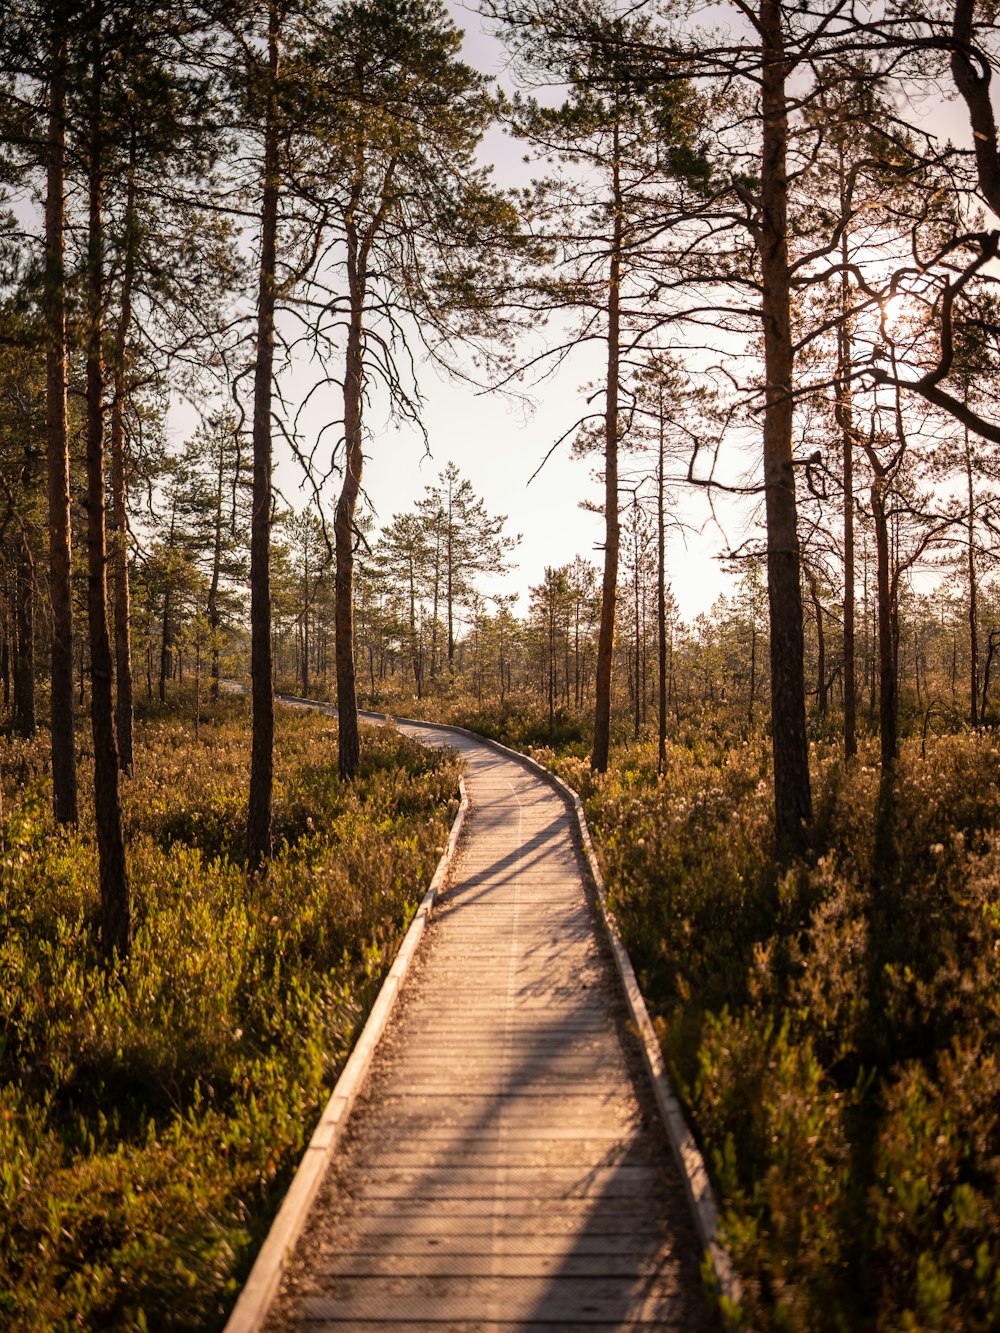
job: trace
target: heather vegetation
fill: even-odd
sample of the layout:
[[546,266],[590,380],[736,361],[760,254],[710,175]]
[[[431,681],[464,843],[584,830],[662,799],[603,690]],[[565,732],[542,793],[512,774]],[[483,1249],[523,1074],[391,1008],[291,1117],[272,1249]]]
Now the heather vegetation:
[[[866,7],[841,1],[481,0],[501,83],[465,61],[463,39],[442,0],[6,1],[0,12],[0,1315],[15,1327],[218,1323],[444,837],[457,771],[380,732],[358,733],[358,706],[458,722],[544,756],[584,792],[620,919],[723,1202],[723,1232],[745,1284],[745,1317],[755,1330],[980,1330],[1000,1325],[997,916],[1000,474],[997,464],[1000,21],[985,0]],[[522,522],[509,495],[479,494],[427,423],[514,466],[512,403],[529,413],[533,393],[564,415],[530,457],[569,469],[561,449],[593,464],[597,518],[599,563],[550,544],[519,599],[508,583]],[[442,470],[390,515],[370,504],[389,426],[414,432]],[[714,606],[698,605],[682,535],[710,530],[733,582]],[[276,710],[274,687],[337,702],[339,724]],[[497,432],[474,438],[465,391],[495,395]],[[498,185],[487,156],[516,140],[519,187]]]
[[358,782],[344,785],[336,777],[336,726],[328,718],[288,708],[278,710],[275,815],[278,845],[266,876],[247,880],[239,813],[246,800],[247,703],[222,700],[194,737],[190,705],[140,716],[136,742],[142,775],[124,789],[136,931],[129,963],[105,969],[92,925],[98,909],[93,838],[54,826],[42,743],[8,738],[0,744],[3,797],[0,976],[0,1327],[23,1330],[61,1327],[194,1329],[220,1327],[416,905],[428,885],[457,805],[456,765],[387,731],[371,733]]
[[583,792],[618,919],[653,1012],[669,1067],[690,1113],[721,1199],[723,1236],[745,1285],[744,1319],[754,1330],[992,1330],[1000,1317],[998,1186],[1000,1075],[995,1056],[1000,1008],[998,885],[1000,881],[1000,742],[992,731],[904,745],[895,785],[891,858],[880,865],[875,856],[880,777],[871,741],[848,766],[827,742],[811,750],[817,810],[805,853],[782,872],[775,866],[766,747],[759,741],[670,743],[661,775],[649,743],[617,756],[606,778],[595,778],[579,759],[554,759],[555,769]]

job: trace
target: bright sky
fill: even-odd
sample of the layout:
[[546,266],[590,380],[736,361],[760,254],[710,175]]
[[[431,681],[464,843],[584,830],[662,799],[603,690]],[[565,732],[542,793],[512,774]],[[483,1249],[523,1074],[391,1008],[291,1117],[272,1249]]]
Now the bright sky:
[[[494,513],[509,514],[508,532],[522,534],[515,570],[502,581],[483,583],[483,592],[518,592],[520,608],[526,608],[529,587],[541,581],[545,566],[566,564],[579,554],[601,564],[603,516],[581,509],[581,502],[600,503],[603,487],[593,476],[593,461],[571,459],[567,440],[529,485],[529,480],[557,439],[586,411],[579,386],[594,378],[598,368],[580,356],[533,391],[534,410],[528,412],[498,395],[478,396],[471,389],[426,367],[421,376],[431,457],[427,457],[419,433],[381,426],[373,412],[368,420],[373,436],[366,459],[364,485],[380,523],[411,507],[449,461],[453,461]],[[671,580],[684,617],[692,617],[705,608],[730,583],[714,558],[725,543],[715,526],[701,535],[673,536],[668,554]],[[510,84],[504,76],[505,53],[500,43],[484,31],[476,11],[451,3],[454,21],[466,31],[464,58],[475,67]],[[495,130],[484,145],[484,157],[493,163],[501,186],[527,182],[522,147]],[[683,504],[685,522],[701,526],[708,514],[701,497]],[[295,485],[292,473],[282,468],[281,480],[290,495]]]
[[[600,564],[603,519],[581,507],[581,502],[600,503],[602,488],[593,475],[593,461],[571,459],[568,441],[556,451],[530,485],[529,480],[553,444],[585,411],[580,386],[599,376],[599,366],[581,356],[533,391],[535,410],[528,412],[496,395],[483,396],[427,366],[421,371],[421,386],[427,402],[425,421],[432,455],[428,457],[419,433],[385,424],[373,410],[366,421],[371,434],[363,484],[380,524],[411,508],[448,462],[452,460],[493,512],[509,515],[508,532],[522,534],[515,570],[502,581],[484,582],[483,592],[517,592],[524,610],[530,585],[540,582],[546,565],[563,565],[580,554]],[[689,531],[672,537],[668,555],[669,576],[683,616],[690,620],[734,584],[717,558],[748,536],[747,506],[719,501],[724,530],[710,520],[704,495],[682,497],[679,513]],[[502,45],[484,30],[477,13],[451,0],[455,21],[466,30],[465,59],[509,87]],[[489,135],[483,156],[493,163],[501,186],[526,182],[522,148],[496,130]],[[962,118],[955,108],[934,101],[923,108],[930,129],[962,136]],[[277,481],[286,497],[308,499],[308,490],[300,489],[297,465],[278,456]],[[333,403],[313,427],[338,414]],[[733,465],[746,468],[749,459]]]

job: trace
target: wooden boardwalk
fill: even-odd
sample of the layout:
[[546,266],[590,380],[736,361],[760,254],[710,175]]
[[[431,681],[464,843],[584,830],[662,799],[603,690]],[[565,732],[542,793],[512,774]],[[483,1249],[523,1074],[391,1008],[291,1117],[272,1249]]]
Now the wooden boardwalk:
[[627,1032],[616,978],[585,890],[570,814],[558,793],[524,766],[467,737],[422,729],[413,733],[426,743],[450,745],[462,751],[471,806],[448,889],[440,901],[333,1166],[323,1184],[265,1327],[426,1333],[528,1330],[714,1330],[718,1326],[703,1297],[698,1271],[700,1253],[684,1193]]

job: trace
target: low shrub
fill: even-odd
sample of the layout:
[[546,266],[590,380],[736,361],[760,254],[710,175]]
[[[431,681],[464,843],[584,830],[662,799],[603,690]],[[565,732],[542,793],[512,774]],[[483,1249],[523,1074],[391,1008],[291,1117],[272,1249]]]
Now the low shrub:
[[428,884],[457,805],[456,763],[385,730],[365,733],[361,776],[349,785],[336,778],[336,732],[329,719],[301,710],[278,710],[274,820],[276,851],[265,879],[248,879],[240,859],[246,795],[248,722],[245,702],[222,702],[195,739],[184,716],[152,716],[140,726],[135,777],[123,785],[135,925],[131,960],[109,975],[100,965],[96,945],[96,855],[84,809],[79,832],[58,832],[51,826],[43,743],[0,745],[6,815],[0,871],[4,931],[0,939],[0,1326],[21,1330],[63,1327],[197,1329],[221,1326],[408,921]]
[[880,774],[870,750],[848,767],[823,743],[812,746],[816,816],[806,854],[780,875],[773,860],[768,756],[760,740],[735,744],[709,735],[668,747],[666,771],[658,776],[652,748],[619,752],[604,778],[573,757],[548,757],[584,797],[616,914],[655,1018],[669,1066],[689,1109],[720,1195],[722,1234],[745,1284],[744,1320],[753,1330],[810,1333],[849,1330],[988,1330],[1000,1326],[1000,1036],[1000,747],[992,734],[949,736],[905,743],[893,786],[891,856],[875,863]]

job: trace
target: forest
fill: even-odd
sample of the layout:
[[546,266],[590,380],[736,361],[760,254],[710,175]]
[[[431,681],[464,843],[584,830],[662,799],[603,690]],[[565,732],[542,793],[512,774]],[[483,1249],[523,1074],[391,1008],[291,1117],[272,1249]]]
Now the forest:
[[[997,15],[983,0],[720,0],[482,0],[479,15],[419,0],[6,0],[0,27],[0,1327],[221,1328],[327,1095],[434,868],[457,804],[458,761],[361,723],[364,710],[460,724],[539,758],[582,796],[618,921],[721,1204],[720,1235],[743,1282],[738,1320],[753,1330],[988,1330],[1000,1327],[1000,467],[998,452],[1000,156],[992,82],[1000,57]],[[438,451],[424,420],[428,380],[522,406],[555,393],[566,423],[544,467],[579,458],[600,487],[598,551],[565,551],[512,592],[522,523]],[[399,427],[432,459],[423,492],[391,516],[369,503],[383,435]],[[714,532],[728,590],[693,616],[680,613],[689,530]],[[468,64],[459,24],[480,25],[504,56],[499,79]],[[331,702],[337,718],[288,708],[290,696]]]

